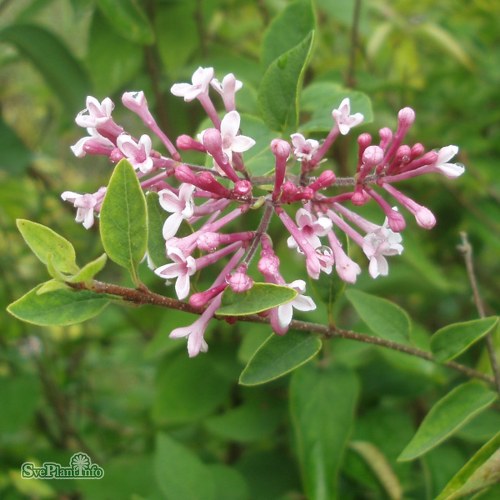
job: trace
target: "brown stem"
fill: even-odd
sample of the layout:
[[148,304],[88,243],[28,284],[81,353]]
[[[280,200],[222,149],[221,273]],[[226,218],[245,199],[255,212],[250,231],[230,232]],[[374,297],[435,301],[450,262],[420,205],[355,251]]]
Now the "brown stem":
[[[145,289],[133,289],[97,281],[93,281],[90,286],[83,283],[74,284],[66,283],[74,289],[89,290],[98,293],[110,295],[138,305],[149,304],[196,314],[202,314],[203,308],[192,307],[187,303],[160,295]],[[319,334],[327,338],[339,337],[380,346],[430,361],[436,362],[431,353],[422,350],[387,340],[331,326],[297,320],[293,320],[290,325],[291,329]],[[472,378],[476,378],[491,384],[495,383],[493,378],[470,367],[451,361],[443,365]],[[240,321],[269,324],[269,319],[256,315],[250,315],[237,318]],[[224,320],[228,318],[214,316],[219,320]]]
[[[485,309],[479,290],[474,268],[473,255],[472,247],[468,240],[467,233],[461,232],[460,234],[462,242],[458,248],[464,258],[468,277],[472,290],[475,304],[480,318],[484,318],[486,316]],[[485,337],[488,354],[497,390],[500,395],[500,370],[496,356],[494,342],[492,333],[490,332]]]

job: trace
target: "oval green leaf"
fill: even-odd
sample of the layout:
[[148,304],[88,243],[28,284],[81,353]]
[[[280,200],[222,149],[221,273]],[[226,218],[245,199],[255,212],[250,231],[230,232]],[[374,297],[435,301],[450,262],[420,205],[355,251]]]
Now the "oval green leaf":
[[431,349],[437,361],[442,362],[450,361],[460,355],[471,346],[490,332],[498,325],[498,317],[489,317],[470,321],[452,324],[438,330],[431,338]]
[[382,298],[356,290],[351,289],[346,291],[346,296],[353,306],[360,317],[377,337],[404,344],[409,344],[410,328],[410,320],[406,312],[394,303]]
[[156,268],[166,263],[167,260],[166,256],[165,241],[162,234],[162,229],[166,218],[166,214],[159,203],[159,197],[157,193],[153,192],[149,192],[146,196],[148,219],[148,247],[147,247],[149,262]]
[[156,479],[166,500],[188,499],[193,500],[208,500],[215,499],[215,484],[211,472],[208,467],[200,461],[196,454],[166,434],[162,433],[157,435],[154,464]]
[[110,180],[106,194],[101,208],[100,219],[100,228],[101,238],[105,251],[112,260],[129,271],[135,283],[138,284],[137,266],[146,253],[148,236],[146,202],[135,171],[128,161],[122,159],[116,167]]
[[18,319],[30,323],[43,326],[53,325],[64,326],[73,324],[85,321],[99,314],[109,303],[109,298],[89,291],[74,291],[66,288],[53,290],[42,294],[38,294],[39,289],[44,285],[42,284],[33,289],[22,297],[8,306],[7,311]]
[[327,500],[337,498],[337,476],[351,431],[359,392],[359,382],[354,372],[347,367],[337,366],[322,367],[309,364],[294,372],[292,376],[290,388],[290,409],[296,442],[296,448],[299,461],[305,497],[312,499]]
[[413,438],[398,457],[398,461],[406,461],[415,459],[437,446],[449,437],[474,417],[493,403],[497,399],[497,394],[480,383],[475,381],[470,381],[455,388],[434,405],[424,419]]
[[9,26],[0,30],[0,42],[6,42],[15,46],[17,50],[30,60],[52,89],[54,94],[60,99],[69,112],[76,111],[81,108],[85,98],[89,93],[91,86],[87,73],[79,62],[69,51],[60,39],[42,27],[28,24],[18,24]]
[[297,296],[297,291],[292,288],[268,283],[255,283],[251,289],[242,293],[235,293],[229,288],[225,289],[222,299],[222,304],[216,314],[222,316],[244,316],[261,312],[281,305],[291,301]]
[[266,32],[262,44],[262,49],[261,58],[264,68],[267,68],[274,60],[300,43],[311,31],[315,29],[315,19],[313,10],[311,0],[295,0],[285,7],[279,15],[274,18]]
[[258,102],[263,119],[271,129],[286,133],[296,131],[298,123],[298,98],[306,66],[312,49],[314,32],[311,32],[302,42],[282,55],[271,64],[263,76],[258,93]]
[[133,0],[121,0],[117,2],[116,0],[98,0],[97,4],[101,11],[108,20],[110,24],[120,35],[129,40],[141,44],[148,45],[154,43],[154,32],[146,14],[140,5],[140,3]]
[[292,371],[306,363],[318,353],[322,347],[322,343],[319,337],[313,334],[305,332],[290,331],[285,336],[280,336],[273,334],[261,345],[250,360],[240,376],[239,381],[240,385],[252,386],[267,383]]
[[18,228],[26,243],[42,263],[53,266],[54,270],[64,273],[75,273],[79,271],[75,261],[75,251],[73,245],[67,240],[48,227],[25,219],[18,219],[16,222]]
[[500,431],[475,453],[473,457],[466,463],[450,481],[435,500],[449,500],[466,496],[477,492],[492,485],[500,482]]

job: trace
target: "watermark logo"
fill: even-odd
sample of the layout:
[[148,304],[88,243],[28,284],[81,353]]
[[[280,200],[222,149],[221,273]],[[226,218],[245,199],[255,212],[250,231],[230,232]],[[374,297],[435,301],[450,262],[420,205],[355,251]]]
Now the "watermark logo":
[[93,463],[88,455],[82,452],[79,452],[72,455],[69,461],[69,466],[66,467],[54,462],[45,462],[38,468],[33,462],[26,462],[21,465],[21,476],[26,479],[38,478],[51,479],[101,479],[104,475],[104,469],[98,465]]

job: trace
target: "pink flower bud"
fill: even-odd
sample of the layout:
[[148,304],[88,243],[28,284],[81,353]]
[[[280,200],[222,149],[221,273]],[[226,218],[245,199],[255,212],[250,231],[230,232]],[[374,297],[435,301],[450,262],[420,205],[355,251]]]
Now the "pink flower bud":
[[191,295],[189,299],[189,304],[194,307],[203,307],[211,300],[218,295],[227,288],[228,284],[226,283],[222,283],[215,286],[203,292],[196,293]]
[[378,146],[370,146],[365,149],[362,160],[365,165],[369,170],[381,163],[384,157],[384,153],[382,149]]
[[242,293],[252,288],[254,283],[253,279],[247,274],[247,265],[240,265],[238,269],[227,278],[227,282],[232,290],[236,293]]
[[332,170],[327,170],[322,172],[318,178],[312,183],[307,187],[313,191],[317,191],[328,187],[334,184],[336,180],[336,176]]
[[121,152],[119,148],[114,148],[111,152],[109,156],[110,161],[113,163],[117,163],[122,159],[124,158],[124,154]]
[[385,150],[391,141],[393,136],[393,133],[389,128],[385,127],[379,130],[380,143],[380,147]]
[[183,134],[178,137],[176,141],[177,147],[182,150],[194,150],[202,152],[206,152],[205,146],[199,142],[195,140],[191,137],[187,135]]
[[233,191],[237,198],[239,199],[246,198],[251,195],[252,191],[252,185],[250,181],[246,180],[240,180],[235,183]]
[[365,204],[369,201],[370,198],[363,188],[359,187],[356,190],[353,194],[351,198],[352,203],[357,206],[361,206]]
[[177,179],[181,182],[187,183],[190,184],[194,184],[194,181],[196,177],[195,175],[190,168],[186,165],[178,165],[175,169],[174,174]]
[[403,216],[397,211],[393,209],[392,211],[387,214],[388,222],[388,224],[391,230],[395,232],[399,232],[403,231],[406,226],[406,223]]
[[421,206],[415,213],[415,218],[419,226],[425,229],[432,229],[436,223],[436,219],[434,215],[430,210],[425,207]]
[[401,127],[405,129],[407,129],[414,123],[415,119],[415,112],[412,108],[408,107],[405,107],[399,111],[398,116],[399,127]]
[[414,159],[418,157],[419,157],[425,153],[425,147],[420,143],[415,143],[411,148],[411,158]]

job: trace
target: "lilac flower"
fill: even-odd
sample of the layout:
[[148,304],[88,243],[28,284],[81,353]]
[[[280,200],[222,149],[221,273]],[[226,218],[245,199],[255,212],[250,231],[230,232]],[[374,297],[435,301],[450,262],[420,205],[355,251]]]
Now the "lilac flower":
[[334,255],[335,264],[335,268],[338,275],[343,281],[350,283],[355,283],[359,274],[361,273],[361,269],[358,264],[353,261],[344,251],[340,242],[332,230],[328,234],[329,242]]
[[310,161],[313,157],[319,147],[319,141],[312,139],[306,139],[303,135],[299,133],[291,134],[292,143],[294,147],[293,153],[298,161]]
[[465,169],[463,165],[457,164],[449,163],[449,160],[455,156],[458,151],[458,146],[451,145],[441,148],[438,153],[438,157],[435,164],[434,163],[434,168],[447,177],[452,178],[458,177],[464,173]]
[[185,256],[183,252],[177,247],[173,247],[168,250],[168,257],[175,262],[161,266],[154,271],[157,275],[168,280],[176,278],[175,290],[178,298],[182,300],[189,295],[190,287],[190,278],[196,271],[196,262],[194,258],[190,256]]
[[255,145],[255,140],[249,137],[241,135],[238,135],[240,126],[240,114],[236,111],[231,111],[225,115],[221,122],[220,129],[222,140],[222,149],[231,162],[233,152],[240,153],[246,151]]
[[210,83],[211,85],[222,97],[226,111],[231,111],[235,109],[235,93],[241,89],[243,85],[241,81],[237,80],[233,74],[229,72],[229,74],[225,76],[221,82],[214,78]]
[[111,153],[115,146],[109,139],[103,136],[95,129],[90,127],[86,129],[90,135],[82,138],[70,147],[76,157],[81,158],[89,154],[100,154],[108,156]]
[[370,261],[369,266],[369,272],[372,277],[376,279],[379,275],[386,276],[388,273],[388,264],[385,256],[397,255],[401,254],[404,248],[401,244],[402,238],[400,234],[392,231],[389,227],[387,217],[383,226],[367,234],[364,238],[362,249]]
[[171,93],[176,96],[184,98],[184,101],[189,102],[199,97],[200,95],[208,93],[208,87],[214,75],[214,71],[212,67],[206,68],[199,67],[192,76],[192,84],[184,83],[174,84],[171,88]]
[[[308,210],[301,208],[296,212],[296,220],[298,229],[303,236],[309,243],[315,249],[321,246],[320,236],[325,236],[332,227],[332,221],[326,217],[321,216],[317,218]],[[297,243],[294,237],[290,236],[287,240],[287,244],[289,248],[297,248]]]
[[117,145],[120,151],[130,162],[134,168],[139,170],[144,173],[148,173],[153,167],[153,160],[151,157],[152,142],[149,136],[144,134],[140,138],[137,143],[129,134],[121,134],[117,139]]
[[61,198],[65,201],[73,202],[73,206],[77,208],[76,222],[81,223],[87,230],[94,225],[94,209],[100,206],[106,192],[107,187],[101,187],[95,194],[81,194],[69,191],[66,191],[61,194]]
[[111,119],[111,115],[114,105],[110,98],[105,98],[101,103],[95,98],[89,95],[86,100],[86,108],[79,112],[75,120],[80,127],[87,128],[95,128],[106,123]]
[[291,301],[281,305],[271,311],[271,324],[275,333],[282,335],[287,332],[293,317],[293,310],[295,309],[301,311],[311,311],[316,309],[316,305],[311,297],[304,295],[306,284],[304,280],[297,280],[285,285],[297,291],[298,295]]
[[165,189],[158,192],[160,204],[165,211],[172,213],[166,220],[163,227],[163,236],[165,240],[167,240],[176,235],[182,221],[188,219],[193,216],[194,208],[193,194],[195,187],[189,184],[181,184],[178,195],[169,189]]
[[356,113],[353,115],[350,114],[350,98],[344,98],[341,103],[338,109],[334,109],[332,112],[332,116],[337,124],[339,130],[342,135],[347,135],[350,129],[360,124],[364,120],[364,116],[360,113]]

